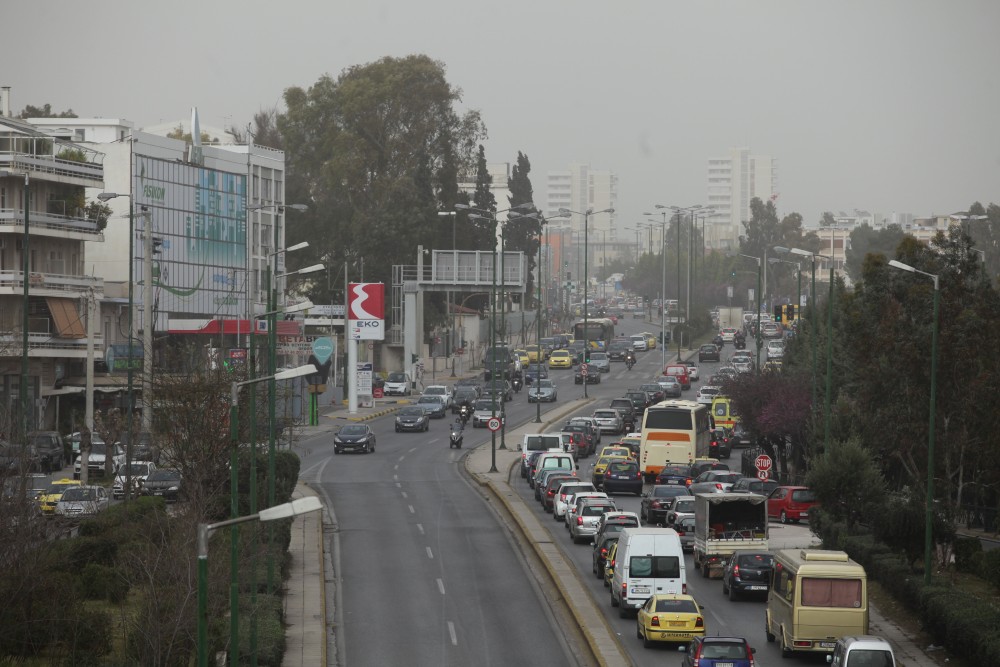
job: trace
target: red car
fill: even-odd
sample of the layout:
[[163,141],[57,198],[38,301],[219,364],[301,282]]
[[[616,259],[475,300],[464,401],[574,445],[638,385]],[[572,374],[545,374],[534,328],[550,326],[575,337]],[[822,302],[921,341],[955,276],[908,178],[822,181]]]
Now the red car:
[[790,521],[798,523],[802,519],[808,520],[809,510],[818,504],[815,495],[809,488],[800,486],[777,486],[768,497],[767,510],[769,518],[776,518],[784,524]]
[[663,375],[673,376],[677,379],[683,390],[689,390],[691,387],[691,380],[688,373],[688,367],[684,364],[668,364],[664,370]]

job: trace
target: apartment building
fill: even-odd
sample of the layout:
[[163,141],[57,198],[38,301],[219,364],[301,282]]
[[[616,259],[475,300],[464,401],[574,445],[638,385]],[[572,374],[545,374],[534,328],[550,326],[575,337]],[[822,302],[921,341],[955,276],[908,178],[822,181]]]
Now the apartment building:
[[708,219],[705,227],[706,245],[708,249],[730,250],[739,247],[739,237],[743,232],[742,222],[750,219],[750,202],[755,197],[765,201],[777,195],[777,160],[768,156],[752,155],[749,148],[732,148],[728,156],[708,159],[707,188],[706,206],[712,209],[713,213]]

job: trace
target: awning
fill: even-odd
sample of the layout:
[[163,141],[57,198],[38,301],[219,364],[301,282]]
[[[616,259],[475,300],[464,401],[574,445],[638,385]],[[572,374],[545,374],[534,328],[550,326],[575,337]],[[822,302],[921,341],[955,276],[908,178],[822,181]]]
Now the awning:
[[[244,335],[249,334],[251,330],[249,321],[245,319],[171,319],[168,324],[168,333],[173,334]],[[302,336],[303,324],[302,320],[277,320],[277,335],[282,336]],[[266,320],[256,320],[257,327],[253,332],[258,335],[267,335]]]
[[77,387],[44,388],[41,391],[41,396],[44,397],[83,393],[86,389],[83,387]]
[[47,304],[50,312],[53,317],[59,337],[66,338],[86,339],[86,330],[75,301],[67,298],[46,297]]

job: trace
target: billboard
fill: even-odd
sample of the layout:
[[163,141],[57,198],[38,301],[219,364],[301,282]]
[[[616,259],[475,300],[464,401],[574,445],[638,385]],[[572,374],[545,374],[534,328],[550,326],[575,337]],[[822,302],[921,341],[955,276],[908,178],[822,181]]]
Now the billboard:
[[384,283],[350,283],[348,291],[348,314],[350,333],[350,337],[355,340],[384,340]]
[[145,288],[141,281],[144,253],[143,236],[147,224],[151,225],[154,243],[152,284],[157,313],[174,317],[205,316],[227,319],[246,315],[247,284],[246,175],[216,170],[172,160],[134,155],[133,186],[136,229],[134,271],[140,291]]

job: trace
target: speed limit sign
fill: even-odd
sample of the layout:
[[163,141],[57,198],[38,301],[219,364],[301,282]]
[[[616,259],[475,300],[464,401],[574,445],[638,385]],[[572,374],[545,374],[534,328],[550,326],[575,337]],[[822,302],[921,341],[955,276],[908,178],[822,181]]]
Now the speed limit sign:
[[491,417],[487,422],[487,427],[490,431],[495,432],[501,429],[501,420],[497,417]]
[[588,372],[588,368],[585,364],[581,369],[581,375],[585,377],[588,375],[589,371]]

